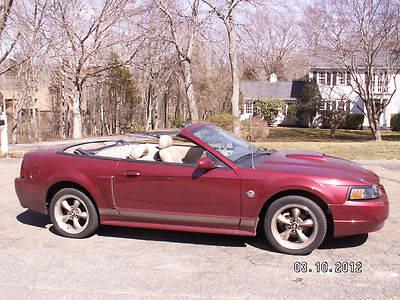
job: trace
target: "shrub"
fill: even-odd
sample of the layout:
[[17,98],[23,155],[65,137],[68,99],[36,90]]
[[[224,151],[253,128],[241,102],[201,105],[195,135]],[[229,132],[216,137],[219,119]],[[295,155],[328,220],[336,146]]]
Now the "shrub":
[[394,114],[391,116],[391,120],[390,122],[391,126],[391,130],[394,131],[400,131],[400,113],[396,113],[398,114]]
[[257,100],[255,103],[255,114],[263,119],[268,122],[268,126],[274,123],[279,113],[283,111],[285,104],[285,102],[281,99],[270,99],[266,100]]
[[145,131],[145,130],[144,126],[138,123],[134,122],[133,121],[130,125],[129,132],[140,132]]
[[211,116],[208,117],[207,120],[208,121],[213,124],[222,128],[230,132],[233,132],[233,123],[238,120],[238,117],[236,117],[230,114],[226,113],[221,113],[223,114],[218,114]]
[[296,104],[289,104],[287,110],[287,116],[291,119],[295,121],[296,123],[298,122],[300,118],[300,114],[298,105]]
[[179,115],[177,116],[171,120],[171,125],[176,128],[183,128],[184,126],[184,121],[185,123],[183,116]]
[[364,115],[362,114],[348,114],[345,118],[344,122],[343,123],[340,127],[342,129],[351,129],[355,130],[362,129],[362,125],[364,121]]
[[242,138],[248,141],[253,142],[261,142],[266,141],[267,138],[269,134],[269,127],[267,122],[259,118],[253,118],[251,119],[242,121],[241,124],[241,134]]

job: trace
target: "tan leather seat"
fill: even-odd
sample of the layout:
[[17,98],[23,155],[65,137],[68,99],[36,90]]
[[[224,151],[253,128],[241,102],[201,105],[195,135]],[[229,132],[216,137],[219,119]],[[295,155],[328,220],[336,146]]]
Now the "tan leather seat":
[[146,144],[139,144],[141,145],[137,145],[134,149],[133,148],[129,154],[129,156],[131,159],[135,159],[135,160],[140,158],[148,153],[148,148]]
[[182,157],[178,151],[176,151],[175,147],[172,147],[173,141],[173,140],[170,136],[166,135],[162,135],[159,139],[159,155],[162,161],[165,162],[178,163],[182,163]]
[[155,144],[145,144],[147,147],[147,152],[145,153],[146,154],[137,160],[150,161],[154,161],[159,160],[158,155],[159,150]]

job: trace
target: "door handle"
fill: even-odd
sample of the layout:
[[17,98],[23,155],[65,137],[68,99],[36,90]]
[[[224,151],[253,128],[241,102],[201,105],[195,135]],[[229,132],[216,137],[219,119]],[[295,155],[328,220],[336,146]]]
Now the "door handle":
[[128,177],[137,177],[141,175],[142,174],[138,171],[132,170],[126,170],[125,172],[125,176]]

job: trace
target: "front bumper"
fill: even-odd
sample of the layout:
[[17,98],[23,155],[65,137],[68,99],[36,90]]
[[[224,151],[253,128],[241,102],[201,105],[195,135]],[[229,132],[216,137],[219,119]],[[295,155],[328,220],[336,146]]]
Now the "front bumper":
[[389,212],[389,205],[386,193],[383,193],[379,199],[359,201],[347,201],[343,204],[333,205],[329,206],[333,217],[334,227],[334,237],[340,237],[361,234],[376,231],[382,228],[386,219],[387,219]]
[[45,199],[46,195],[45,195],[40,187],[37,183],[34,183],[29,180],[25,178],[17,177],[14,182],[16,194],[17,194],[21,206],[43,214],[47,214],[47,208],[45,203]]

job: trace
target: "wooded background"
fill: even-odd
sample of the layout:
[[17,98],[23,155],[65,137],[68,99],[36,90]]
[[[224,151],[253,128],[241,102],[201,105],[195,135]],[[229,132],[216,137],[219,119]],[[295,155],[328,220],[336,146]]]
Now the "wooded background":
[[[241,100],[239,88],[240,80],[266,80],[274,72],[280,80],[307,79],[309,57],[323,48],[341,54],[348,70],[354,67],[354,53],[362,53],[362,61],[372,66],[378,54],[384,52],[390,56],[390,76],[399,72],[398,61],[400,51],[399,24],[400,5],[398,0],[323,0],[319,1],[229,0],[2,0],[0,8],[0,75],[8,77],[16,94],[10,126],[13,143],[27,140],[119,134],[129,131],[177,127],[187,120],[195,120],[226,112],[238,117]],[[51,96],[51,113],[39,125],[37,113],[28,109],[32,105],[34,92],[42,86],[49,87]],[[365,91],[359,91],[366,104],[372,132],[377,131],[375,119],[379,119],[382,112],[370,96],[368,89],[370,78]],[[240,134],[240,123],[235,121],[234,131]]]

